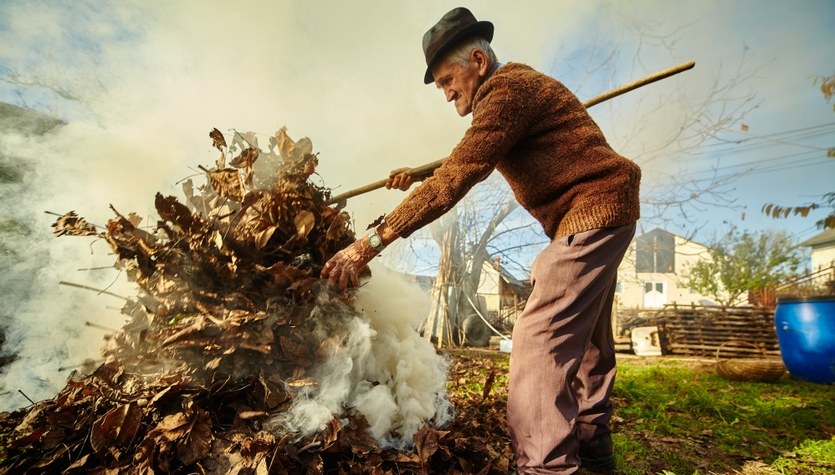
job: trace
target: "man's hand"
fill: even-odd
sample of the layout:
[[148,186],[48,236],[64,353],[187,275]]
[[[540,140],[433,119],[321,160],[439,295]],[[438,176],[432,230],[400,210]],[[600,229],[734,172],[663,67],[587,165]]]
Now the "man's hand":
[[345,290],[349,283],[354,287],[359,287],[359,272],[379,253],[369,246],[367,237],[362,237],[344,249],[336,253],[330,260],[326,262],[320,274],[322,278],[328,278],[328,286],[331,287],[338,285],[341,290]]
[[416,181],[414,177],[407,175],[411,168],[398,168],[390,172],[389,178],[385,186],[388,190],[393,188],[405,191]]

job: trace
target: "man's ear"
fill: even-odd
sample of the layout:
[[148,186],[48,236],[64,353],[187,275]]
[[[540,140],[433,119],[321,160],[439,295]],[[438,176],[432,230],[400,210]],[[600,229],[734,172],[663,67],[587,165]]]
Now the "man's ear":
[[474,68],[478,73],[480,77],[486,77],[489,70],[489,59],[487,55],[483,50],[477,48],[473,50],[470,58],[471,64],[471,68]]

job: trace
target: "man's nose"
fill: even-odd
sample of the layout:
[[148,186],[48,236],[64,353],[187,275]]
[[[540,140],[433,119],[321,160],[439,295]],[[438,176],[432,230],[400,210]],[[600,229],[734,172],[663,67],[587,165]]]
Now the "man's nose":
[[451,102],[455,97],[455,93],[454,91],[450,89],[446,89],[445,92],[445,94],[447,102]]

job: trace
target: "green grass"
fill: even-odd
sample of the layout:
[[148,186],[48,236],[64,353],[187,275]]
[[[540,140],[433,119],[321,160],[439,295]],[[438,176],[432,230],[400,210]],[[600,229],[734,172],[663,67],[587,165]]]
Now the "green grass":
[[794,474],[802,472],[817,475],[830,474],[835,473],[835,437],[829,440],[814,441],[810,440],[805,441],[795,450],[778,457],[772,465],[772,467],[777,473],[784,474]]
[[[622,474],[661,473],[665,471],[676,474],[725,473],[740,469],[745,461],[758,460],[766,464],[773,464],[778,473],[835,473],[832,433],[835,428],[835,386],[801,382],[787,376],[775,383],[731,382],[717,376],[709,364],[700,365],[664,357],[649,365],[641,360],[627,360],[619,362],[619,374],[613,393],[615,408],[615,440]],[[823,465],[828,472],[801,472],[795,464],[811,466],[810,460]],[[802,452],[807,456],[785,459],[781,454]]]
[[[710,475],[714,474],[769,475],[835,475],[835,385],[820,385],[796,380],[786,376],[774,383],[741,382],[725,380],[716,374],[714,365],[711,361],[693,362],[668,357],[654,358],[623,358],[618,361],[618,375],[612,397],[615,409],[612,424],[619,475]],[[450,390],[462,401],[480,402],[484,382],[492,369],[497,370],[490,397],[498,401],[506,401],[508,358],[507,354],[470,350],[455,350],[450,371]]]

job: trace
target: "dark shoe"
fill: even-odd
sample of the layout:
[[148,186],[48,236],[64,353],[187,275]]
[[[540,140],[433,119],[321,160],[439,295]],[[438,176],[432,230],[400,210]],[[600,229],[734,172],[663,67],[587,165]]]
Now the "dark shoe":
[[582,470],[578,473],[599,474],[604,474],[609,475],[613,474],[616,467],[616,463],[614,455],[612,454],[602,457],[593,457],[580,453],[579,456],[581,463]]

